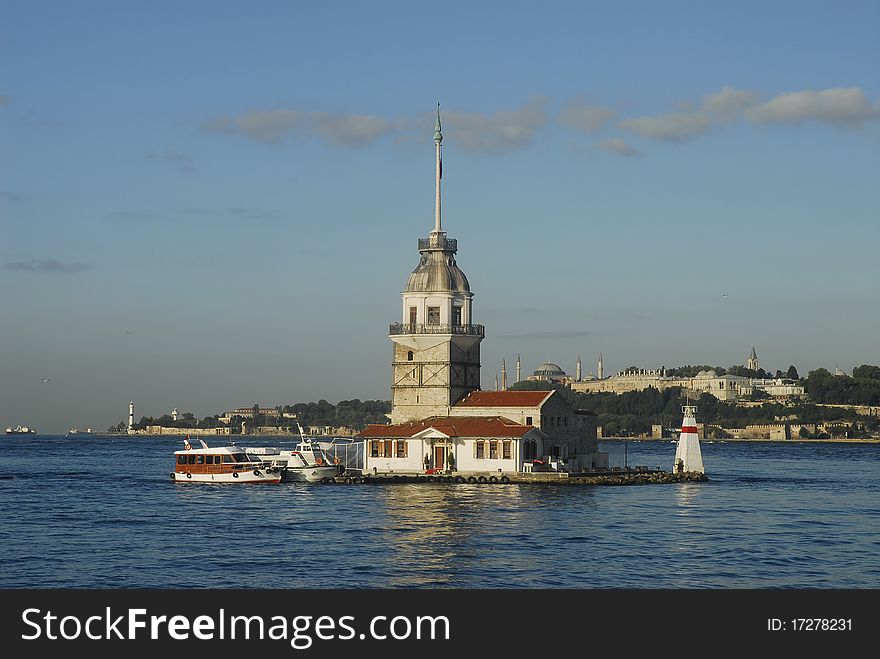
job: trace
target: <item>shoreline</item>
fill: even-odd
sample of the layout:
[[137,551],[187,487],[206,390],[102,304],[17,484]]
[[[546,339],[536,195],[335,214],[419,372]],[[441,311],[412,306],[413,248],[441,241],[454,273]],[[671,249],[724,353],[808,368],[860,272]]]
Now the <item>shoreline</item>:
[[[880,438],[859,439],[843,438],[815,439],[806,439],[802,438],[792,439],[737,438],[704,439],[702,437],[699,442],[761,443],[759,442],[770,443],[841,443],[874,444],[880,443]],[[652,442],[662,442],[666,441],[673,442],[679,441],[675,438],[649,438],[609,437],[597,439],[598,442],[607,441],[629,441]]]

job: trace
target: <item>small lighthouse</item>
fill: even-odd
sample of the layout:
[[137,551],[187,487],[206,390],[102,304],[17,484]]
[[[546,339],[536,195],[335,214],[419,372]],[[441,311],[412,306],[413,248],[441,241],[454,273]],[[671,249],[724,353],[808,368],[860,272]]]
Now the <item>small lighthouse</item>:
[[695,418],[697,407],[692,405],[684,405],[682,409],[684,416],[679,440],[676,451],[673,469],[674,473],[691,472],[705,473],[700,448],[696,422]]
[[131,400],[129,407],[128,433],[131,434],[133,433],[134,417],[134,404]]

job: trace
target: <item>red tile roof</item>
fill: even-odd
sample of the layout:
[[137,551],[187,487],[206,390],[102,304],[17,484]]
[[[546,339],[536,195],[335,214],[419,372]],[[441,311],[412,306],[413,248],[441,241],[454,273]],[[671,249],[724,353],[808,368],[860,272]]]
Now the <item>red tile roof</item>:
[[507,391],[475,391],[471,393],[460,402],[456,403],[455,407],[537,407],[555,392],[546,390],[532,391],[505,390]]
[[502,417],[432,417],[419,421],[396,425],[389,425],[373,424],[369,425],[360,433],[360,437],[373,438],[411,437],[425,429],[432,428],[437,430],[450,437],[521,437],[534,428],[518,424]]

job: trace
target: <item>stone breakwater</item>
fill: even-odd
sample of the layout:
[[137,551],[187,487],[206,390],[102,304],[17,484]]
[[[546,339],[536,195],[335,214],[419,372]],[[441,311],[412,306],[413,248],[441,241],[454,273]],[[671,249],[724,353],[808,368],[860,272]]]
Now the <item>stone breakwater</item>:
[[572,474],[552,472],[543,472],[527,474],[511,474],[502,476],[481,474],[427,475],[408,475],[385,473],[369,475],[346,475],[327,480],[325,482],[342,483],[391,484],[420,483],[479,484],[548,484],[571,485],[635,485],[666,484],[692,482],[708,482],[709,478],[704,473],[692,472],[677,473],[657,471],[629,471],[629,472],[609,474]]

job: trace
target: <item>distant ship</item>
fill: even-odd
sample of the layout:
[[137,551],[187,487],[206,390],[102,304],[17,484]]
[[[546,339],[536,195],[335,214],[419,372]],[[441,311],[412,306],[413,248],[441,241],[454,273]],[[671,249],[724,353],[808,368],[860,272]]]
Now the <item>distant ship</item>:
[[80,434],[83,435],[90,435],[94,433],[90,427],[84,430],[80,430],[76,427],[74,427],[69,430],[67,434],[70,435]]
[[10,435],[21,434],[36,434],[36,430],[27,426],[21,426],[19,425],[14,428],[8,427],[6,429],[6,434]]

